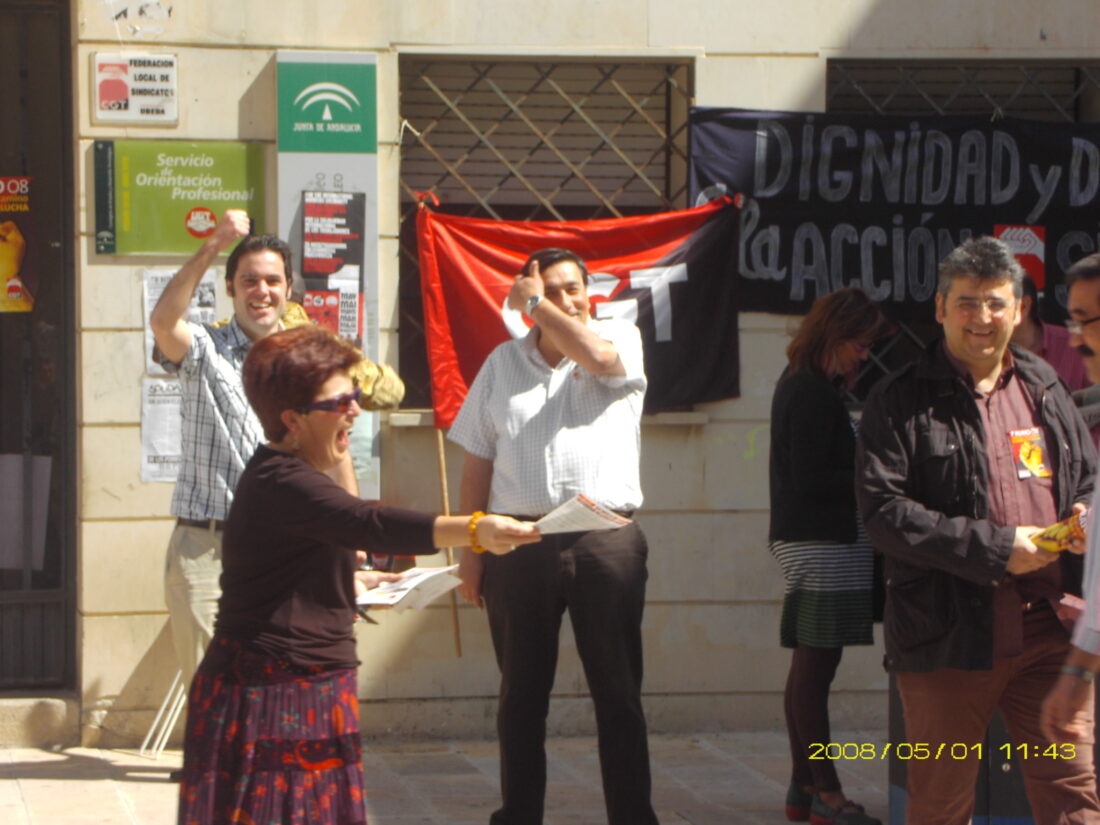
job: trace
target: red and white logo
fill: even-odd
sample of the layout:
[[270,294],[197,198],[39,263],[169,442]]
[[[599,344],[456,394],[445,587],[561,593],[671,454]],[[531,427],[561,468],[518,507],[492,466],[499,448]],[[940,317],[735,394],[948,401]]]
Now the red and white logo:
[[97,68],[100,78],[98,86],[98,105],[100,110],[128,110],[130,92],[128,80],[128,65],[124,63],[99,63]]
[[197,238],[201,238],[209,236],[213,231],[217,223],[216,214],[211,210],[204,207],[195,207],[188,212],[185,223],[188,232],[193,236]]
[[1010,248],[1027,274],[1033,279],[1037,289],[1042,290],[1045,284],[1045,226],[1013,225],[994,225],[994,236],[1006,243]]

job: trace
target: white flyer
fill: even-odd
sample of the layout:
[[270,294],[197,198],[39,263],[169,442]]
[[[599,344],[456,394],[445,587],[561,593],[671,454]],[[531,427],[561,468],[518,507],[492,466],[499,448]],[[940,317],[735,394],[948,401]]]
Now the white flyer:
[[178,379],[145,377],[142,382],[141,453],[141,481],[146,482],[175,482],[182,462],[181,431],[181,386]]
[[631,524],[632,520],[624,517],[598,504],[583,494],[578,494],[538,520],[535,525],[543,535],[555,533],[587,531],[605,529],[617,529]]
[[423,609],[431,602],[455,588],[461,583],[459,578],[454,574],[458,565],[441,567],[412,568],[402,573],[399,581],[385,582],[361,595],[357,599],[357,605],[391,607],[398,611],[408,608]]

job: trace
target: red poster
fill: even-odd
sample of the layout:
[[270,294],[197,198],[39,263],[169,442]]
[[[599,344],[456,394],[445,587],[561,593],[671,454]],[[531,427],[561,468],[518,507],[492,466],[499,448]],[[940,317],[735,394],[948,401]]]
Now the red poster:
[[315,323],[359,344],[363,307],[362,282],[361,274],[364,257],[365,197],[364,193],[320,191],[306,192],[302,195],[303,217],[303,249],[302,272],[307,287],[303,305],[306,312]]

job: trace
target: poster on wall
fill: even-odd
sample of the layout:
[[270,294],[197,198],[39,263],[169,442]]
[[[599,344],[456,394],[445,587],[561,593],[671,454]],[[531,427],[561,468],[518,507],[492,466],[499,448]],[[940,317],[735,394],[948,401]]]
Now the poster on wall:
[[202,239],[212,234],[219,218],[228,208],[245,209],[254,220],[258,231],[264,231],[264,150],[262,144],[238,142],[196,142],[127,140],[123,141],[94,141],[96,253],[105,254],[193,254]]
[[33,214],[31,210],[31,196],[32,178],[28,176],[0,177],[0,290],[0,312],[30,312],[34,306],[34,296],[38,290],[37,274],[32,259]]
[[[318,320],[327,325],[335,323],[344,335],[351,318],[353,292],[361,297],[356,313],[357,333],[353,336],[369,359],[379,359],[378,306],[378,249],[377,58],[374,53],[279,50],[276,56],[279,235],[287,239],[298,257],[300,272],[311,258],[313,267],[341,266],[328,275],[323,297],[311,296]],[[346,225],[361,237],[344,248],[313,246],[308,250],[305,236],[307,203],[302,193],[328,193],[347,206]],[[362,496],[376,499],[381,494],[377,436],[379,424],[377,413],[364,413],[352,433],[351,448]],[[308,208],[318,212],[321,205],[315,200]]]
[[181,430],[182,423],[181,414],[182,396],[180,380],[173,378],[144,377],[142,383],[141,438],[142,445],[141,466],[141,482],[176,482],[182,461]]
[[361,292],[365,195],[361,193],[339,192],[304,192],[302,196],[303,240],[302,274],[305,282],[303,305],[310,318],[319,325],[361,346],[360,329],[363,303]]
[[[155,340],[149,320],[155,306],[168,283],[178,270],[157,270],[149,269],[142,272],[144,300],[144,328],[146,363],[146,375],[161,376],[168,374],[154,356]],[[206,271],[192,295],[190,304],[184,319],[195,324],[215,323],[217,279],[215,270],[211,268]]]
[[94,123],[119,123],[159,125],[176,123],[178,119],[177,60],[174,54],[93,53],[92,58],[92,115]]
[[[0,454],[0,523],[5,527],[0,532],[0,569],[24,569],[29,552],[29,569],[41,571],[44,564],[52,456],[28,456],[17,454]],[[30,520],[30,541],[26,535],[26,520],[29,511]],[[29,492],[31,505],[27,508],[24,496]]]
[[[181,382],[165,370],[156,358],[154,336],[148,319],[165,288],[177,270],[147,269],[142,272],[146,366],[142,387],[141,438],[141,478],[143,482],[176,482],[181,464]],[[217,280],[216,269],[210,268],[204,274],[193,294],[185,319],[196,324],[212,323],[216,321],[216,300]]]

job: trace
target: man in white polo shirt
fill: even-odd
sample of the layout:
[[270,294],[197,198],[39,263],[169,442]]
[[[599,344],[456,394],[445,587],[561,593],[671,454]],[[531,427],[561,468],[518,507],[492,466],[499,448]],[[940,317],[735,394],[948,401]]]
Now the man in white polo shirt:
[[[622,515],[632,515],[642,502],[639,478],[640,419],[646,385],[640,336],[632,323],[590,319],[585,262],[568,250],[546,248],[532,255],[510,290],[509,307],[525,311],[535,325],[525,338],[501,344],[484,363],[448,436],[466,450],[461,492],[462,511],[488,510],[536,519],[580,492]],[[542,824],[546,780],[545,725],[556,666],[561,616],[568,610],[596,712],[602,775],[609,825],[656,825],[650,798],[650,773],[645,720],[641,702],[642,661],[641,622],[645,598],[647,544],[638,525],[618,529],[550,535],[507,556],[489,557],[466,547],[460,561],[461,593],[468,602],[486,607],[496,656],[502,675],[498,712],[503,805],[490,818],[491,825],[538,825]]]

